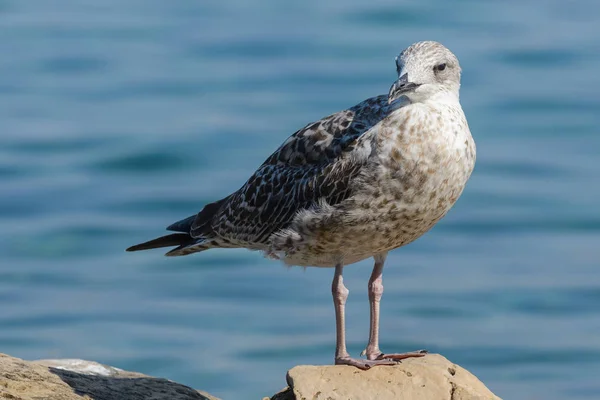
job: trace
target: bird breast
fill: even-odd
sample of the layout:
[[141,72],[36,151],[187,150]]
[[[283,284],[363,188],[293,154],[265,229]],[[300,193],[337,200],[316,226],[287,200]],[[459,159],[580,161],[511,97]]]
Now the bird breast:
[[445,215],[461,194],[474,166],[475,158],[475,146],[464,115],[459,104],[436,106],[421,103],[409,105],[397,111],[384,121],[376,140],[377,155],[379,159],[378,184],[384,198],[393,203],[393,210],[415,219],[423,221],[424,225],[432,224]]

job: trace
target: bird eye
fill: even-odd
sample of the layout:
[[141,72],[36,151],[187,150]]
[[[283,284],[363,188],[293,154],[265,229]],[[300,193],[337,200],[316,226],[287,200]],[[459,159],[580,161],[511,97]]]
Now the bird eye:
[[443,64],[440,64],[434,67],[434,70],[437,71],[441,71],[445,70],[446,66],[446,63],[441,63]]

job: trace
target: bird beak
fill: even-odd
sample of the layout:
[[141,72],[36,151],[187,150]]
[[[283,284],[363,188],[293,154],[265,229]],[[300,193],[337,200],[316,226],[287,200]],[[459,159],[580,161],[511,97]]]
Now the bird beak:
[[408,81],[408,74],[406,73],[399,77],[399,78],[391,87],[388,96],[388,103],[390,103],[397,99],[406,93],[412,91],[421,85]]

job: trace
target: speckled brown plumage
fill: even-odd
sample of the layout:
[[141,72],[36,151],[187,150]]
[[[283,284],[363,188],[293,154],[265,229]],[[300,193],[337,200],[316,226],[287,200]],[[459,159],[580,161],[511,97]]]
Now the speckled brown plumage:
[[[289,137],[257,170],[240,189],[224,199],[206,206],[198,215],[171,225],[168,229],[188,233],[191,237],[167,255],[184,255],[216,247],[242,247],[263,251],[292,265],[332,267],[339,262],[346,264],[410,243],[434,225],[449,209],[460,195],[474,164],[475,148],[456,94],[455,101],[445,92],[435,95],[443,100],[439,105],[430,101],[422,102],[408,96],[394,97],[393,89],[389,95],[378,96],[309,124]],[[399,58],[408,60],[432,42],[421,42],[406,49]],[[443,49],[451,62],[458,61],[447,49]]]
[[[336,364],[346,364],[366,369],[376,365],[389,365],[408,357],[422,357],[424,352],[385,354],[379,350],[379,303],[383,292],[382,271],[388,251],[412,242],[432,227],[449,211],[463,191],[475,164],[475,146],[459,101],[460,66],[454,54],[437,42],[418,42],[403,51],[396,59],[398,78],[386,95],[374,97],[308,125],[291,136],[267,159],[240,189],[223,199],[205,206],[199,214],[175,223],[167,228],[175,233],[131,247],[131,251],[179,245],[166,255],[183,255],[219,247],[241,247],[261,251],[290,265],[335,267],[332,289],[336,314]],[[345,303],[349,293],[342,279],[343,266],[373,256],[375,263],[368,287],[371,311],[369,341],[365,352],[367,361],[350,357],[345,346]]]

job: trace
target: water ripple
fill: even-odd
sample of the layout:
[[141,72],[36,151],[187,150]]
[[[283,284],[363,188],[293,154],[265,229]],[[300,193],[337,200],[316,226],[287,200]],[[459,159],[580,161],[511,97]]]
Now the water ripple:
[[[381,327],[382,348],[401,351],[424,347],[441,353],[472,371],[503,398],[588,399],[598,394],[600,310],[600,251],[600,188],[598,67],[599,3],[587,0],[574,5],[552,0],[542,7],[533,1],[485,2],[466,0],[446,4],[438,0],[409,5],[380,0],[288,3],[278,2],[118,1],[0,2],[3,25],[0,66],[0,181],[3,190],[0,199],[0,351],[24,358],[81,357],[164,377],[212,392],[221,398],[261,398],[281,389],[285,370],[297,364],[331,363],[335,340],[330,269],[288,269],[253,252],[237,250],[212,251],[181,258],[162,257],[163,252],[125,253],[126,246],[166,233],[163,227],[236,190],[286,137],[304,124],[388,90],[395,73],[393,58],[405,45],[417,40],[441,40],[456,52],[463,68],[461,99],[478,147],[478,164],[467,188],[452,211],[432,231],[408,247],[390,253],[385,272]],[[345,269],[345,280],[351,292],[347,307],[348,347],[355,354],[363,349],[368,337],[369,308],[366,287],[373,261],[368,260]]]

